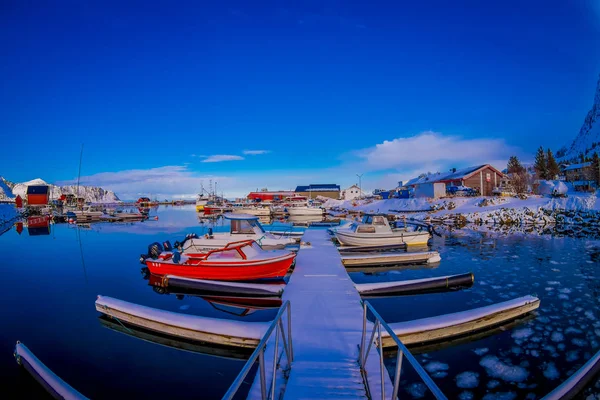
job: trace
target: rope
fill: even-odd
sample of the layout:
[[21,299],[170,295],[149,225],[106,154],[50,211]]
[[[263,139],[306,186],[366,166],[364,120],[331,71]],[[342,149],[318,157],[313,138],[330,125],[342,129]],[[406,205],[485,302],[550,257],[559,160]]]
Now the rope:
[[106,314],[117,321],[123,328],[131,334],[135,334],[134,333],[131,329],[127,327],[121,322],[119,318],[110,313],[110,312],[106,306],[102,305],[101,307],[104,309]]

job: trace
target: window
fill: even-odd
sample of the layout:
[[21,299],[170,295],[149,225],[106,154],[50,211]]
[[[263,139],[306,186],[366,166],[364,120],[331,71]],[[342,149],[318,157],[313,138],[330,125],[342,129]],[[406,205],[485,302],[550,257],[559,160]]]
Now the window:
[[253,224],[249,223],[251,222],[247,220],[232,220],[231,223],[231,233],[234,234],[252,234],[254,233],[254,229]]
[[383,217],[379,216],[377,216],[373,218],[373,225],[378,225],[383,226],[385,225],[385,221]]

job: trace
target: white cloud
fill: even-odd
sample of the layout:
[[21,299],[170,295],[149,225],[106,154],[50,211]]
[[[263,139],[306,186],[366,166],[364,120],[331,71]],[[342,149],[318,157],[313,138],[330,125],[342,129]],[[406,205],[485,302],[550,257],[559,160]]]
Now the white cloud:
[[244,160],[244,157],[237,155],[211,155],[202,160],[203,163],[218,162],[231,161]]
[[417,167],[421,170],[434,167],[455,167],[474,165],[481,163],[488,163],[492,160],[504,159],[517,152],[517,149],[507,145],[503,139],[466,139],[459,136],[447,135],[430,131],[426,131],[415,136],[398,138],[378,144],[373,147],[361,150],[356,153],[363,162],[365,168],[372,171],[391,169],[413,169]]
[[243,154],[248,155],[258,155],[270,153],[270,151],[268,150],[245,150],[244,149]]

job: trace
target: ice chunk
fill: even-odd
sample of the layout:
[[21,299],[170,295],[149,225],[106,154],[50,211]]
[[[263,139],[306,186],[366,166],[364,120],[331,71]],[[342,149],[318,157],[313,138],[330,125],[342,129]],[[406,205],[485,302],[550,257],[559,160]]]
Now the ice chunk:
[[533,329],[529,328],[524,328],[520,329],[517,329],[513,331],[512,335],[511,335],[513,339],[523,339],[527,338],[533,334],[534,333]]
[[553,332],[551,336],[551,340],[554,342],[560,342],[564,340],[564,336],[562,333],[558,332]]
[[472,400],[474,397],[473,393],[469,391],[463,391],[458,395],[459,400]]
[[[479,349],[474,349],[473,351],[476,355],[481,356],[487,353],[490,350],[487,348],[477,348]],[[597,335],[600,336],[600,334]]]
[[449,374],[445,371],[440,371],[433,373],[431,376],[438,379],[444,378]]
[[594,313],[591,311],[589,310],[584,313],[587,318],[591,320],[595,320],[596,319]]
[[479,364],[485,368],[487,373],[492,377],[501,379],[510,382],[522,382],[526,380],[529,374],[527,370],[522,367],[509,364],[502,362],[496,356],[488,355],[481,359]]
[[561,288],[563,289],[559,289],[559,291],[560,293],[569,294],[573,291],[572,290],[568,288]]
[[457,375],[455,379],[458,387],[466,389],[475,388],[479,385],[479,374],[474,372],[467,371],[461,373]]
[[583,331],[579,329],[575,328],[571,326],[564,330],[565,334],[579,334],[583,333]]
[[571,362],[575,361],[579,359],[579,350],[573,350],[566,353],[566,360],[567,362]]
[[489,393],[485,395],[482,399],[483,400],[512,400],[516,398],[517,397],[516,393],[512,392],[501,392],[497,393]]
[[580,347],[584,347],[588,344],[587,343],[585,340],[577,338],[574,338],[570,341],[575,345]]
[[449,369],[449,365],[447,364],[435,361],[432,361],[424,366],[425,369],[430,373],[432,373],[440,371],[444,371]]
[[422,383],[414,383],[412,384],[407,386],[406,391],[410,394],[415,398],[422,398],[424,397],[426,392],[427,392],[427,387]]
[[488,382],[487,387],[489,389],[493,389],[499,386],[500,384],[501,383],[497,380],[492,380]]
[[558,298],[564,300],[569,300],[569,296],[565,294],[560,294],[559,293]]
[[556,366],[554,362],[551,362],[547,363],[546,367],[543,373],[546,378],[550,380],[554,380],[559,378],[560,374],[556,367]]

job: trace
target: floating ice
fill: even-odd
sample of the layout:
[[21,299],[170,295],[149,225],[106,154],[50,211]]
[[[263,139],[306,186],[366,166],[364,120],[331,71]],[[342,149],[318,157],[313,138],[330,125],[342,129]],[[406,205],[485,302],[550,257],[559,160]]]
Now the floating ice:
[[516,355],[519,355],[523,353],[523,349],[519,347],[515,346],[510,350]]
[[563,351],[566,349],[566,345],[563,343],[561,343],[557,345],[558,350]]
[[560,282],[558,281],[547,281],[547,284],[550,285],[560,285]]
[[579,359],[579,350],[575,350],[567,352],[566,359],[567,362],[571,362],[575,361]]
[[571,326],[564,330],[565,334],[579,334],[583,333],[583,331],[579,329],[575,328]]
[[554,380],[559,378],[560,374],[555,365],[554,362],[549,362],[546,367],[543,373],[546,378],[550,380]]
[[455,379],[458,387],[466,389],[472,388],[476,388],[479,383],[479,374],[471,371],[467,371],[457,375]]
[[533,329],[529,328],[521,328],[523,329],[518,329],[513,331],[512,335],[511,335],[513,339],[523,339],[527,338],[532,335],[534,333]]
[[591,320],[595,320],[596,319],[594,314],[593,312],[588,310],[584,313],[587,318]]
[[[481,356],[489,351],[489,349],[487,348],[480,348],[472,350],[476,355]],[[600,337],[600,334],[599,335]]]
[[559,293],[558,298],[564,300],[569,300],[569,296],[565,294],[560,294]]
[[551,340],[554,342],[560,342],[564,340],[564,336],[562,333],[558,332],[553,332],[551,336]]
[[487,355],[481,359],[480,364],[485,368],[487,373],[492,377],[501,379],[510,382],[521,382],[527,379],[529,372],[522,367],[504,363],[495,356]]
[[531,350],[530,353],[532,356],[537,358],[538,356],[539,358],[539,352],[536,350]]
[[472,400],[474,397],[473,393],[469,391],[463,391],[458,395],[459,400]]
[[424,366],[425,369],[430,373],[432,373],[440,371],[444,371],[449,369],[449,365],[447,364],[435,361],[432,361]]
[[574,338],[570,341],[575,345],[580,347],[584,347],[588,344],[587,343],[585,340],[577,338]]
[[516,398],[518,396],[513,392],[501,392],[497,393],[489,393],[484,396],[482,400],[512,400]]
[[488,382],[487,387],[489,389],[493,389],[499,386],[500,384],[501,383],[497,380],[492,380]]
[[427,387],[422,383],[414,383],[406,387],[406,391],[414,397],[412,398],[422,398],[424,397],[427,390]]
[[572,290],[568,288],[561,288],[563,289],[559,289],[559,292],[566,294],[568,294],[572,293]]
[[442,379],[440,378],[445,378],[448,374],[447,372],[443,371],[438,371],[440,372],[436,372],[431,375],[433,378]]

